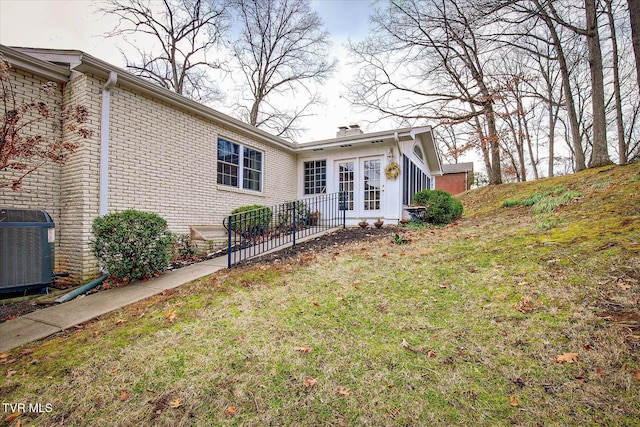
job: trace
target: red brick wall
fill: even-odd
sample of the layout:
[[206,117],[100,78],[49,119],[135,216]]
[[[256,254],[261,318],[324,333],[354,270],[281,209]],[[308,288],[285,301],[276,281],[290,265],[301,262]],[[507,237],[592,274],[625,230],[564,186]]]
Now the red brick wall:
[[456,173],[452,174],[446,174],[442,176],[437,176],[435,179],[435,190],[441,190],[446,191],[453,195],[466,191],[465,184],[465,173]]

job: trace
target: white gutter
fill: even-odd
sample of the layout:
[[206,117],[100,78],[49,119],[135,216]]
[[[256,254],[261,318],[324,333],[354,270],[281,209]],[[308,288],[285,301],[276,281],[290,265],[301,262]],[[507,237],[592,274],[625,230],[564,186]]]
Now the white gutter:
[[101,125],[100,148],[100,176],[99,199],[99,215],[102,216],[106,214],[108,209],[108,182],[109,160],[109,147],[110,125],[110,92],[117,82],[117,73],[110,70],[108,79],[103,87],[101,105]]

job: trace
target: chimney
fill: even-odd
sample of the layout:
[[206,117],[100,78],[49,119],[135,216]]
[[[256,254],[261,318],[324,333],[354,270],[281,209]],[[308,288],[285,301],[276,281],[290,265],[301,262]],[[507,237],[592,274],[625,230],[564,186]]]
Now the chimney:
[[340,126],[338,131],[336,135],[338,137],[343,137],[363,134],[364,133],[358,124],[353,124],[349,126]]

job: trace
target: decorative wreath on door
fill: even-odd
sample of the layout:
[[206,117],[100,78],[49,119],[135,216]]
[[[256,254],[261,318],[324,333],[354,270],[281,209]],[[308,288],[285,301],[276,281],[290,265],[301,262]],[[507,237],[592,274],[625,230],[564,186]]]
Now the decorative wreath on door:
[[395,162],[391,162],[385,169],[385,174],[388,179],[392,179],[392,180],[397,178],[400,172],[400,170],[399,165]]

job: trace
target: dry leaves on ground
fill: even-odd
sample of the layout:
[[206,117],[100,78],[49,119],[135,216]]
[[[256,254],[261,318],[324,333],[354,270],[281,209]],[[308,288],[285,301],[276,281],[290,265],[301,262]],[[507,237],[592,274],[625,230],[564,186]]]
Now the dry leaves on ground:
[[350,393],[350,392],[347,388],[342,386],[338,386],[336,389],[336,393],[344,396],[348,396]]
[[171,310],[166,313],[165,313],[164,317],[170,321],[170,322],[174,322],[176,319],[176,315],[175,310]]
[[313,378],[306,378],[303,383],[305,387],[310,388],[315,386],[318,384],[318,380]]
[[559,363],[573,363],[577,362],[579,358],[579,354],[577,353],[564,353],[556,357],[555,361]]

